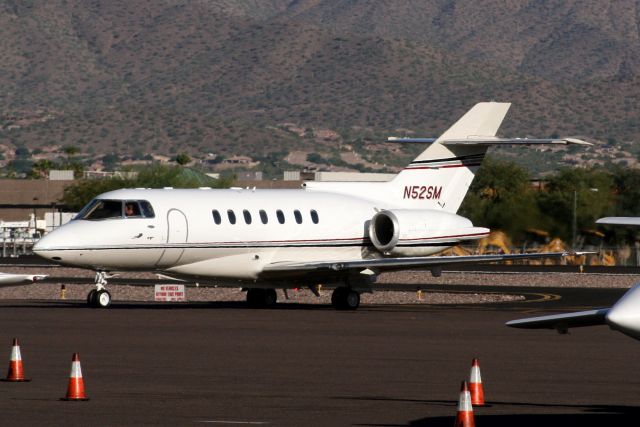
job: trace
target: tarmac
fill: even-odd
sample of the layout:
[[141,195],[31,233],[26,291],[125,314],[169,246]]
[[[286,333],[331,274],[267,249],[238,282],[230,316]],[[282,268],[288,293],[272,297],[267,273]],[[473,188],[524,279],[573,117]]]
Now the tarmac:
[[[117,303],[107,310],[86,308],[84,301],[0,301],[0,344],[6,344],[7,367],[13,337],[19,338],[28,383],[0,383],[1,425],[142,425],[405,426],[451,426],[455,418],[460,381],[468,378],[471,359],[479,357],[488,407],[474,408],[477,426],[603,425],[636,424],[640,413],[640,373],[636,368],[639,343],[606,327],[576,329],[566,336],[549,330],[525,331],[504,327],[507,320],[540,314],[608,306],[623,294],[625,289],[508,289],[530,296],[524,301],[477,306],[365,305],[355,312],[341,312],[322,305],[284,304],[272,310],[248,310],[243,303],[195,303],[189,304]],[[89,402],[63,402],[74,352],[79,353]]]

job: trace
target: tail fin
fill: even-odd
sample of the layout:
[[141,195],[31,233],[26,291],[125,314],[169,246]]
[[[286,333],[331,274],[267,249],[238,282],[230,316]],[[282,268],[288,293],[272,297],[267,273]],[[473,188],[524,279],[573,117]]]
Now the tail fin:
[[407,167],[389,182],[317,182],[311,181],[304,184],[308,190],[336,192],[380,201],[380,208],[422,209],[432,209],[455,213],[459,208],[489,146],[482,144],[461,144],[459,140],[481,142],[496,139],[495,135],[511,104],[505,103],[484,102],[478,103],[436,140],[416,138],[415,142],[432,142],[430,146],[424,151]]
[[389,183],[390,191],[386,193],[395,200],[388,201],[403,208],[412,209],[435,209],[453,213],[457,212],[488,149],[488,145],[444,145],[440,141],[457,139],[480,138],[491,138],[495,136],[510,107],[511,103],[482,102],[474,106]]

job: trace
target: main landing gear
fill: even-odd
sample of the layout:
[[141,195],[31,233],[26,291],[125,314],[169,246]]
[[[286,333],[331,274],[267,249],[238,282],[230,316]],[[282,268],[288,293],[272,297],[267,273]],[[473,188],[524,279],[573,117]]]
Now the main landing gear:
[[333,307],[338,310],[355,310],[359,307],[360,301],[360,294],[356,291],[350,288],[346,287],[337,287],[333,292],[331,298],[331,302]]
[[111,297],[110,293],[106,290],[105,286],[107,285],[107,273],[100,271],[96,272],[95,281],[96,288],[90,291],[87,296],[87,303],[89,307],[100,308],[106,308],[110,306],[111,302]]
[[269,308],[275,306],[277,299],[277,294],[275,289],[270,288],[266,289],[262,288],[249,288],[247,291],[246,297],[248,305],[253,308]]

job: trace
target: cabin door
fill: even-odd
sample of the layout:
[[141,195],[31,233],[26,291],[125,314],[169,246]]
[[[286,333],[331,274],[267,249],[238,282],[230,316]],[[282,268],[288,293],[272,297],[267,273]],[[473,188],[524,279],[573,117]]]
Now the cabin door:
[[184,245],[187,241],[188,237],[188,226],[187,219],[183,212],[177,209],[170,209],[167,215],[167,235],[166,246],[156,265],[159,267],[167,267],[172,266],[178,263],[183,254],[185,249]]

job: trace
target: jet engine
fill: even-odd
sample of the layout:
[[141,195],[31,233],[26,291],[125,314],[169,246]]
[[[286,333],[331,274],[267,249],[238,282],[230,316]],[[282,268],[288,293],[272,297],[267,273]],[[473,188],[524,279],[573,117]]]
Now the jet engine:
[[423,256],[432,254],[465,240],[479,239],[489,233],[489,229],[473,227],[471,221],[459,215],[435,210],[414,210],[398,209],[396,210],[384,210],[375,214],[369,223],[369,236],[376,249],[386,255],[399,256]]

